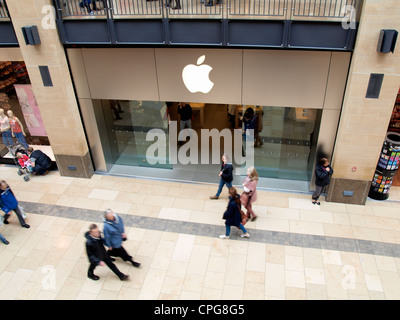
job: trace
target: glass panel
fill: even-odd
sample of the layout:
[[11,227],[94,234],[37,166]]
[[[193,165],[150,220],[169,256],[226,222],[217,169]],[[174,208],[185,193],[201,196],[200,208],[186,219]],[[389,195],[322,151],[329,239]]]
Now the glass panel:
[[[168,103],[149,101],[125,101],[101,100],[103,120],[97,119],[101,135],[106,158],[111,159],[110,163],[118,165],[173,169],[168,177],[206,182],[215,182],[219,168],[221,155],[225,152],[230,156],[235,169],[248,166],[247,158],[243,165],[236,162],[236,155],[244,154],[246,143],[241,146],[240,131],[244,126],[243,116],[251,107],[256,113],[256,127],[260,131],[255,136],[254,163],[260,177],[306,181],[310,181],[322,110],[313,109],[276,107],[270,106],[250,106],[196,103],[187,102],[191,106],[193,113],[190,127],[194,130],[186,142],[178,142],[177,137],[180,130],[180,121],[177,102]],[[239,129],[239,145],[237,145],[232,129]],[[161,140],[147,136],[156,129]],[[236,175],[244,174],[245,170],[234,170]],[[161,146],[155,147],[156,141],[161,141]],[[235,146],[241,148],[239,152],[231,148]],[[197,155],[193,158],[190,156],[193,151]],[[187,161],[189,157],[195,162]],[[104,139],[109,144],[105,146]],[[171,148],[171,159],[169,152]]]
[[[165,102],[145,101],[102,100],[102,104],[112,157],[114,164],[123,165],[165,168],[173,168],[169,163],[168,130],[168,122],[166,117],[167,107]],[[165,142],[165,148],[161,147],[153,154],[158,158],[164,158],[156,163],[149,163],[153,157],[147,157],[146,153],[151,145],[159,140],[156,138],[146,140],[147,133],[153,129],[158,129],[159,134],[164,134],[161,142]]]
[[255,137],[255,166],[260,176],[265,177],[307,181],[310,179],[313,160],[321,115],[321,110],[302,108],[287,108],[267,106],[262,107],[258,106],[256,108],[261,131],[259,134],[260,138]]

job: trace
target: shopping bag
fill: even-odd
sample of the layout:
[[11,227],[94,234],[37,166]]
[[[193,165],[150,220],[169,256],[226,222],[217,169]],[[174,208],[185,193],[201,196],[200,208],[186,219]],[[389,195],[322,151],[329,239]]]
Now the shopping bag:
[[27,218],[27,216],[25,212],[23,207],[19,205],[18,206],[18,207],[21,212],[22,217],[25,219]]

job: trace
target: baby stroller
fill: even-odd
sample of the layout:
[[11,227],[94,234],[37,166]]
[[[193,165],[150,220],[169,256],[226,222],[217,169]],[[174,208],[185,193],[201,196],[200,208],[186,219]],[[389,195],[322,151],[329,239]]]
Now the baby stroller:
[[20,159],[18,159],[16,155],[20,153],[25,156],[29,159],[28,155],[25,149],[19,144],[13,146],[9,149],[13,157],[15,164],[19,167],[18,172],[17,170],[18,175],[23,176],[23,180],[27,183],[30,179],[29,176],[32,172],[32,170],[28,163],[27,163],[23,166],[21,166]]

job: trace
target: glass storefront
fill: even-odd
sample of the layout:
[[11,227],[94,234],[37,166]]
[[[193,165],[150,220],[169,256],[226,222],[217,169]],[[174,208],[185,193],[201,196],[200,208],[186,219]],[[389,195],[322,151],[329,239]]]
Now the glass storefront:
[[[192,110],[191,127],[195,133],[182,142],[177,141],[180,129],[180,117],[178,113],[178,102],[140,101],[108,100],[98,100],[93,103],[95,110],[95,116],[100,133],[106,160],[113,165],[159,168],[176,171],[176,178],[182,178],[182,170],[186,170],[186,176],[197,172],[197,178],[204,182],[213,182],[220,163],[212,163],[211,157],[215,156],[212,149],[219,141],[219,152],[217,156],[218,162],[223,153],[226,141],[223,135],[217,137],[220,141],[210,139],[210,143],[204,144],[202,140],[202,129],[219,133],[226,129],[230,130],[232,139],[234,138],[233,129],[244,129],[243,114],[250,108],[255,111],[258,131],[255,135],[254,162],[256,169],[261,177],[304,181],[310,181],[314,161],[322,110],[301,108],[288,108],[268,106],[251,106],[212,104],[185,102],[190,105]],[[155,156],[166,161],[154,163],[149,157],[148,151],[157,140],[146,138],[151,129],[158,130],[167,143],[158,147]],[[197,149],[197,162],[182,163],[180,156],[188,157],[190,152],[194,151],[194,144]],[[170,150],[174,150],[175,141],[178,155],[176,163],[171,158]],[[207,152],[209,161],[205,164],[203,156]],[[247,164],[237,164],[232,161],[236,168],[245,166]],[[235,174],[239,175],[244,171],[237,170]],[[171,122],[176,122],[175,126],[171,128]],[[210,177],[214,177],[212,181],[208,181]],[[236,154],[233,149],[231,155]],[[235,149],[237,144],[232,143]],[[238,147],[243,148],[242,144]]]
[[[99,127],[104,129],[103,150],[105,150],[107,160],[113,164],[118,165],[153,167],[172,169],[167,158],[164,163],[150,164],[146,152],[153,142],[145,140],[147,133],[152,129],[158,129],[163,131],[168,138],[168,122],[166,117],[167,105],[161,102],[145,101],[104,100],[103,100],[95,102],[98,107],[95,111],[96,119]],[[162,151],[168,156],[168,143],[167,149]]]

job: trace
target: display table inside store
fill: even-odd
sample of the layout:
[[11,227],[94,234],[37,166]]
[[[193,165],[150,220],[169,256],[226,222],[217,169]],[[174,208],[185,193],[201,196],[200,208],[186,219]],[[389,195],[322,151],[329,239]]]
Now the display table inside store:
[[315,109],[305,108],[295,108],[295,113],[296,121],[315,121],[316,119],[316,111]]

